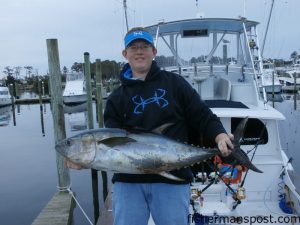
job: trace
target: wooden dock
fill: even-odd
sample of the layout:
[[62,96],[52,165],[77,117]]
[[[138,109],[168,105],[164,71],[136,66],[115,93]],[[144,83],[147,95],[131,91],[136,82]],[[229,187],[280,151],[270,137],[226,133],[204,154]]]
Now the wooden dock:
[[112,199],[111,192],[109,192],[107,197],[105,201],[104,208],[104,209],[100,211],[100,216],[96,225],[113,225],[112,205]]
[[33,222],[32,225],[69,225],[72,223],[73,211],[75,204],[73,199],[71,195],[67,192],[59,192],[54,195],[54,196],[45,207],[38,216]]
[[[15,100],[15,104],[39,104],[39,98],[33,98],[29,99],[17,99]],[[51,99],[48,97],[44,98],[42,98],[42,102],[45,103],[49,103]]]
[[293,85],[291,86],[282,86],[282,90],[283,92],[292,93],[298,92],[300,88],[299,86],[296,86],[296,89]]

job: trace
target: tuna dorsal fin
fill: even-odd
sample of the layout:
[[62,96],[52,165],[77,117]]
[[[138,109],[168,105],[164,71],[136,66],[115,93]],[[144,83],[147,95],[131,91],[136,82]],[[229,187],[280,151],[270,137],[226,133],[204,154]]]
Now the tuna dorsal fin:
[[161,135],[163,134],[163,131],[175,123],[166,123],[164,124],[160,125],[162,126],[157,127],[150,132]]
[[172,173],[164,172],[165,171],[161,172],[158,174],[166,178],[177,181],[184,181],[184,179],[178,177],[171,174]]
[[97,144],[101,144],[99,143],[106,145],[110,147],[118,146],[119,145],[123,145],[127,143],[134,142],[135,142],[137,141],[133,139],[128,137],[109,137],[111,138],[107,138],[97,142]]

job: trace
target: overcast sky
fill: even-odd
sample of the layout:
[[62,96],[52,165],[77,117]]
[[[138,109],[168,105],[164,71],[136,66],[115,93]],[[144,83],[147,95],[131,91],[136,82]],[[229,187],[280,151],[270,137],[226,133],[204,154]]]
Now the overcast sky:
[[[5,66],[14,67],[19,66],[32,66],[38,74],[45,74],[48,69],[46,39],[53,38],[58,39],[61,67],[65,66],[69,68],[75,62],[83,62],[83,52],[90,52],[91,62],[98,58],[122,61],[121,53],[123,46],[123,37],[126,31],[123,7],[123,0],[0,0],[0,77]],[[195,0],[127,0],[128,9],[129,27],[153,25],[162,19],[166,21],[194,18],[198,12],[205,17],[237,18],[245,15],[249,19],[260,22],[259,29],[260,39],[262,43],[264,30],[267,22],[267,17],[272,0],[198,0],[198,8]],[[275,0],[275,4],[265,49],[265,57],[288,59],[293,51],[300,51],[300,31],[299,27],[300,15],[300,0]],[[26,73],[23,68],[21,74]]]

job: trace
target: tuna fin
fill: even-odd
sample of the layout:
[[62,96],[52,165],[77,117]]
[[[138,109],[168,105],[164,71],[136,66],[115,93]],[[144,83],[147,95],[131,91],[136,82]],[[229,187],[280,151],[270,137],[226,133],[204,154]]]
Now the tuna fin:
[[239,163],[247,168],[259,173],[264,173],[256,167],[250,160],[245,152],[241,149],[240,148],[240,144],[242,139],[244,135],[244,133],[248,119],[248,117],[246,117],[240,122],[234,132],[234,142],[233,140],[234,149],[231,154],[237,161]]
[[244,133],[248,119],[248,117],[245,117],[238,125],[235,130],[233,134],[234,136],[234,142],[233,140],[234,147],[239,147],[241,142],[244,135]]
[[163,171],[164,172],[160,172],[159,175],[160,175],[171,180],[180,181],[184,181],[184,179],[178,177],[171,174],[171,173]]
[[259,173],[264,173],[256,167],[250,160],[245,152],[239,148],[235,148],[233,152],[232,151],[232,156],[242,165],[246,167],[247,167],[247,168]]
[[175,123],[166,123],[162,125],[158,127],[157,127],[150,132],[161,135],[163,134],[163,131]]
[[107,138],[103,140],[97,142],[98,144],[101,143],[110,147],[118,146],[119,145],[124,145],[124,144],[132,142],[136,142],[137,141],[131,138],[125,137],[109,137],[111,138]]

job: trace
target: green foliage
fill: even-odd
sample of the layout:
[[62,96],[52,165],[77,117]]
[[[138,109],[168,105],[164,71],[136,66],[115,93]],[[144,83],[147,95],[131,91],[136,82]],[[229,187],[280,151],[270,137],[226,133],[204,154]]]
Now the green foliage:
[[81,63],[75,62],[71,67],[71,71],[72,71],[75,72],[73,71],[78,72],[83,72],[83,63]]
[[[124,64],[125,63],[119,62],[117,62],[113,60],[112,61],[108,60],[103,60],[105,61],[101,61],[101,65],[102,77],[103,80],[115,79],[117,78],[120,71]],[[83,72],[84,68],[84,64],[82,63],[75,62],[72,66],[71,69],[72,71],[77,72]],[[96,72],[96,63],[94,62],[95,63],[91,63],[91,74],[92,78],[95,76]]]

